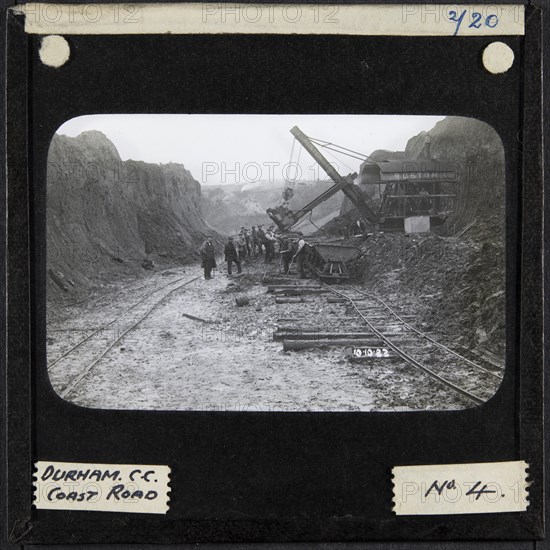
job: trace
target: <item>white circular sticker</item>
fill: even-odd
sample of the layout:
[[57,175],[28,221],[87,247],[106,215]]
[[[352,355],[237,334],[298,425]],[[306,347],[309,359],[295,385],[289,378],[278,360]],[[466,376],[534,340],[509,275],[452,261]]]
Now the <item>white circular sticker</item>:
[[508,45],[502,42],[493,42],[484,49],[482,58],[484,67],[492,74],[500,74],[509,70],[513,64],[514,60],[514,52]]
[[41,46],[39,52],[39,56],[42,62],[46,65],[56,68],[60,67],[68,61],[70,54],[70,48],[68,42],[64,37],[57,35],[50,35],[43,38],[41,42]]

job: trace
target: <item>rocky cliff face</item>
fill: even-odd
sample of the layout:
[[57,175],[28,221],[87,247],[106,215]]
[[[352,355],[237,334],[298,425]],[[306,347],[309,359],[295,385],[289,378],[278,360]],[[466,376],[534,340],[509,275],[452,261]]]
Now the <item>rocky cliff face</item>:
[[505,174],[504,151],[502,143],[498,135],[492,127],[485,123],[474,119],[459,117],[448,117],[436,124],[429,134],[422,132],[408,141],[405,154],[409,158],[420,158],[426,150],[428,140],[430,155],[434,158],[447,159],[455,164],[458,176],[457,197],[454,215],[449,221],[448,226],[455,225],[460,228],[476,220],[480,223],[494,223],[502,226],[504,217]]
[[200,185],[181,164],[158,165],[134,161],[122,161],[114,145],[100,132],[90,131],[73,138],[61,135],[53,136],[49,151],[47,181],[47,209],[48,283],[49,297],[55,299],[69,294],[79,298],[94,289],[126,275],[135,275],[143,272],[143,259],[153,260],[156,264],[185,263],[197,258],[197,248],[209,230],[202,219],[200,207],[201,193]]

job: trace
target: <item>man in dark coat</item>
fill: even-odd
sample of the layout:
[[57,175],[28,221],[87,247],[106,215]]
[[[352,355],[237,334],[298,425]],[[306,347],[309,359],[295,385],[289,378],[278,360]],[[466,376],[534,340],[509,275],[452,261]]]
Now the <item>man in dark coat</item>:
[[251,239],[249,231],[247,228],[244,228],[243,231],[246,247],[246,256],[249,261],[252,257],[252,254]]
[[252,257],[255,258],[257,257],[259,252],[258,248],[258,240],[256,226],[252,226],[250,234],[251,244]]
[[237,239],[234,243],[237,249],[239,261],[243,262],[243,261],[247,259],[247,256],[246,241],[244,233],[244,229],[242,229]]
[[216,264],[214,246],[212,236],[208,236],[202,245],[200,249],[201,259],[201,266],[204,270],[204,278],[208,280],[212,279],[211,273],[212,269],[216,268]]
[[234,261],[237,267],[238,273],[241,273],[241,263],[238,254],[237,249],[233,241],[233,237],[229,237],[224,250],[225,256],[225,260],[227,263],[228,275],[232,275],[232,264]]
[[262,225],[258,225],[257,230],[257,240],[259,252],[259,256],[262,256],[262,247],[264,247],[267,255],[267,249],[266,244],[267,240],[265,232]]
[[290,273],[290,266],[293,260],[293,256],[296,250],[296,245],[290,238],[286,237],[280,240],[280,253],[284,271],[285,275]]
[[277,240],[274,233],[274,226],[270,226],[265,234],[265,239],[264,246],[266,250],[266,263],[270,263],[273,261],[275,254],[275,244]]

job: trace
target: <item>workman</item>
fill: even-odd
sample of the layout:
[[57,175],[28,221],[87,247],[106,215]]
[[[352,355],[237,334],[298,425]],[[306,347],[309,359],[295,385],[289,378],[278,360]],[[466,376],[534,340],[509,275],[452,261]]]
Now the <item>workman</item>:
[[206,239],[201,246],[200,250],[201,260],[201,266],[204,271],[204,277],[206,281],[212,279],[211,273],[213,269],[217,267],[215,258],[215,254],[213,240],[213,238],[210,234]]
[[237,242],[239,261],[242,262],[247,258],[247,254],[246,241],[244,234],[244,228],[241,228],[241,232],[239,234]]
[[233,237],[230,236],[225,246],[224,250],[225,260],[227,263],[227,271],[229,276],[233,275],[232,274],[232,264],[234,261],[237,267],[238,273],[241,273],[241,262],[240,262],[236,246],[235,246]]
[[296,247],[296,251],[292,259],[296,262],[298,272],[301,279],[306,278],[305,271],[305,260],[307,248],[306,246],[307,244],[304,238],[300,237],[297,243]]
[[295,242],[289,238],[287,237],[280,240],[280,252],[281,258],[283,265],[283,270],[285,274],[290,274],[290,266],[293,260],[293,255],[296,249]]
[[251,239],[250,234],[248,228],[245,227],[243,230],[244,240],[245,238],[246,254],[248,259],[251,259],[252,255],[251,243]]
[[274,226],[270,226],[266,234],[265,246],[266,250],[266,263],[270,263],[273,261],[275,253],[275,244],[277,240],[274,233]]
[[253,259],[254,258],[256,258],[258,254],[258,240],[256,226],[252,226],[250,234],[251,250]]
[[265,256],[264,263],[267,263],[268,255],[268,247],[267,243],[269,242],[263,229],[263,225],[259,224],[257,230],[257,234],[259,250],[259,254],[261,257],[262,253],[262,247],[264,247],[265,251]]

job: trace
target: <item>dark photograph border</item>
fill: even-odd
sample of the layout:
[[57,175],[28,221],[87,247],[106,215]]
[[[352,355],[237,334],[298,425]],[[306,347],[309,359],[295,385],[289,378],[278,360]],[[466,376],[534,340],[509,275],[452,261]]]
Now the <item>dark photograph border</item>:
[[[7,522],[10,542],[19,544],[116,543],[419,540],[531,540],[543,537],[542,372],[542,134],[540,112],[541,17],[535,8],[526,9],[526,37],[506,38],[520,62],[495,87],[481,70],[472,70],[468,62],[488,39],[227,36],[223,37],[70,37],[82,63],[72,60],[63,74],[41,66],[37,54],[39,38],[24,35],[21,18],[8,14],[7,167],[7,419],[8,493]],[[384,413],[188,413],[86,410],[62,401],[50,388],[45,367],[45,169],[50,138],[61,123],[76,115],[97,112],[276,112],[287,113],[337,113],[448,114],[478,118],[493,126],[503,141],[506,155],[507,195],[507,330],[508,338],[506,379],[496,396],[481,407],[458,412]],[[391,510],[391,466],[402,464],[484,462],[522,459],[529,462],[532,480],[528,512],[487,516],[394,517]],[[107,463],[168,464],[172,467],[171,508],[166,518],[130,515],[32,510],[32,464],[36,459]],[[196,89],[184,85],[205,63],[210,65]],[[431,89],[419,75],[436,73],[443,86]],[[396,79],[395,67],[405,67],[391,91],[383,85]],[[369,59],[369,69],[357,72],[356,59]],[[234,93],[227,94],[227,82],[234,82]]]

